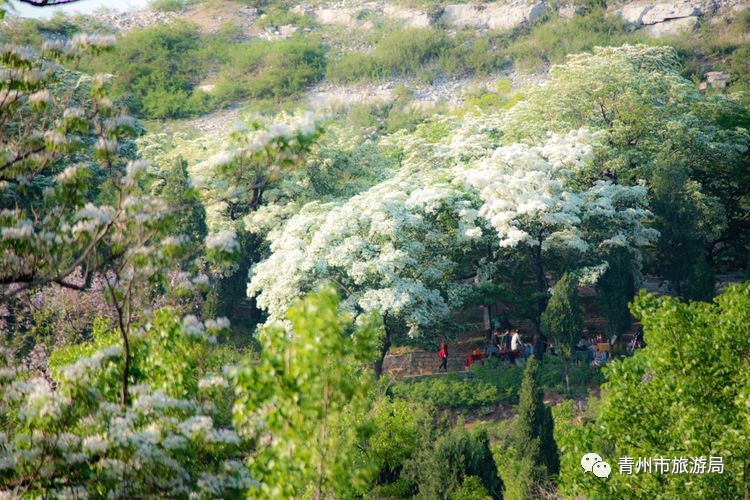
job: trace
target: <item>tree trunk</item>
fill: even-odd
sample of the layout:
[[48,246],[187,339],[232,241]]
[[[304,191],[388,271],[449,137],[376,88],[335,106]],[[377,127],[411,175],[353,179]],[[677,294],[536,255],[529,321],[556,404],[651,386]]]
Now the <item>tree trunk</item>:
[[[379,356],[374,365],[374,370],[376,379],[380,378],[382,374],[384,358],[392,344],[391,339],[391,335],[387,326],[384,326],[385,334],[382,347]],[[385,323],[385,317],[384,320]]]
[[129,402],[129,380],[128,382],[131,358],[130,353],[130,349],[128,336],[125,330],[121,330],[124,350],[123,357],[123,367],[121,375],[121,387],[120,396],[121,406],[124,408],[128,406]]
[[548,300],[547,294],[549,286],[544,270],[542,256],[542,240],[540,237],[538,245],[529,247],[529,253],[531,266],[537,286],[537,291],[540,295],[537,301],[537,309],[533,320],[537,331],[540,331],[540,318],[542,313],[546,307]]

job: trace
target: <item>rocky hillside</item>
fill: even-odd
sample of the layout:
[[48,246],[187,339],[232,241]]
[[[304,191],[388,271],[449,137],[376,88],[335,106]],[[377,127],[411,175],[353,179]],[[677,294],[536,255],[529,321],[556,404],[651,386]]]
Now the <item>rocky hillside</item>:
[[[364,31],[373,29],[377,17],[400,23],[404,27],[421,28],[438,25],[452,29],[468,28],[498,30],[510,30],[539,20],[542,16],[552,14],[568,19],[586,10],[572,3],[562,3],[555,7],[548,1],[516,0],[485,3],[458,3],[435,7],[415,8],[380,0],[366,2],[348,1],[314,4],[300,3],[290,11],[312,18],[321,25],[332,25]],[[247,36],[274,37],[288,37],[297,31],[295,25],[287,25],[258,28],[256,22],[264,17],[257,8],[223,2],[210,2],[177,12],[142,11],[119,13],[101,13],[90,16],[97,22],[117,32],[183,19],[199,24],[207,32],[214,32],[228,22],[235,23]],[[694,29],[701,18],[720,18],[730,16],[749,6],[748,0],[689,0],[660,2],[637,0],[612,6],[608,9],[637,28],[656,36]]]
[[[178,12],[141,11],[126,13],[103,13],[92,16],[90,23],[121,33],[134,29],[182,20],[197,24],[205,34],[217,33],[230,22],[244,40],[257,38],[266,40],[286,39],[300,33],[319,34],[330,47],[343,51],[372,51],[366,35],[384,23],[405,28],[438,27],[449,31],[473,29],[480,33],[490,30],[508,32],[553,18],[569,19],[586,14],[586,9],[573,3],[554,3],[543,0],[516,0],[485,3],[456,3],[419,7],[384,1],[349,1],[332,3],[300,3],[291,9],[292,14],[303,17],[311,22],[282,24],[254,7],[226,2],[205,2]],[[750,5],[749,0],[689,0],[660,2],[637,0],[608,6],[608,13],[617,16],[630,25],[632,30],[651,37],[668,37],[697,30],[702,23],[718,24],[725,22]],[[391,99],[393,89],[403,82],[395,79],[375,84],[339,85],[323,82],[310,90],[308,101],[313,108],[323,108],[333,105],[345,105],[357,102],[383,102]],[[465,90],[494,86],[496,78],[441,79],[425,84],[413,84],[415,103],[426,105],[443,102],[452,107],[463,104]],[[544,80],[543,74],[531,75],[511,72],[501,76],[511,79],[515,88]],[[708,84],[723,85],[727,75],[713,73]],[[204,90],[212,90],[210,83]]]
[[[66,21],[54,21],[37,29],[42,37],[53,38],[70,35],[69,23],[87,32],[111,32],[126,38],[139,29],[185,22],[196,27],[204,41],[221,40],[214,45],[234,49],[235,59],[255,41],[271,43],[304,39],[324,47],[324,68],[285,97],[314,110],[338,109],[361,105],[383,106],[392,103],[407,89],[409,109],[423,109],[438,106],[449,109],[463,106],[471,99],[496,92],[499,85],[510,93],[545,80],[550,64],[562,61],[567,53],[588,50],[595,44],[620,44],[659,39],[676,46],[685,53],[697,47],[687,77],[702,79],[702,88],[722,89],[732,84],[728,64],[723,64],[739,46],[750,43],[750,35],[744,26],[750,23],[750,0],[695,0],[610,2],[604,11],[601,7],[585,7],[584,2],[558,3],[545,0],[516,0],[480,3],[356,1],[298,3],[287,9],[281,0],[267,2],[256,7],[228,0],[189,2],[190,6],[174,11],[143,10],[123,13],[103,12]],[[244,104],[263,96],[262,90],[248,95],[247,87],[227,90],[227,82],[250,80],[258,69],[252,64],[233,73],[225,61],[206,63],[189,78],[192,92],[208,95],[216,104],[170,117],[188,117],[187,127],[205,133],[220,130],[225,122],[235,120]],[[383,40],[391,36],[390,52],[400,50],[410,39],[394,40],[393,33],[429,33],[436,39],[425,43],[451,45],[452,55],[446,72],[441,48],[413,47],[424,51],[430,61],[424,62],[421,55],[407,55],[405,66],[409,70],[392,71],[389,65],[377,59]],[[460,47],[485,43],[478,52],[462,51]],[[470,67],[464,64],[464,57],[477,57],[481,62]],[[381,64],[375,71],[367,68],[372,62]],[[5,19],[5,27],[19,22]],[[339,63],[348,57],[351,66]],[[21,37],[30,29],[20,29]],[[415,68],[409,58],[421,65]]]

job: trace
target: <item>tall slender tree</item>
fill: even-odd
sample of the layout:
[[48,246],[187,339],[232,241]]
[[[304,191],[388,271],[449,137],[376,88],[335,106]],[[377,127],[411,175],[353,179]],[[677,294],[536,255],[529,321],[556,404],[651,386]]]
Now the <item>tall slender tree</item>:
[[[550,476],[558,474],[560,466],[557,446],[553,434],[554,425],[550,408],[545,405],[543,399],[543,391],[538,382],[538,363],[536,359],[530,358],[526,367],[520,393],[519,414],[514,424],[511,440],[521,467],[521,474],[527,476],[519,479],[524,483],[528,485],[526,489],[545,480]],[[530,497],[533,492],[527,491]]]

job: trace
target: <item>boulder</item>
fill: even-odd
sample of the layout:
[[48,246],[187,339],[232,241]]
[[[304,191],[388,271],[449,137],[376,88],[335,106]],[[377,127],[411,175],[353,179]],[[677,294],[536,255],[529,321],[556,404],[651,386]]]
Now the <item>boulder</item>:
[[622,19],[637,26],[652,25],[668,22],[672,20],[704,16],[716,12],[717,6],[714,0],[680,0],[675,2],[665,2],[661,3],[641,1],[624,5],[618,8],[616,12]]
[[319,9],[315,11],[315,17],[317,21],[322,24],[332,24],[337,25],[352,26],[356,24],[356,13],[351,9],[323,8],[325,9]]
[[281,37],[284,38],[289,38],[293,36],[297,31],[298,29],[296,26],[292,25],[284,25],[279,27],[279,32]]
[[672,19],[655,24],[644,26],[644,32],[651,37],[658,37],[675,35],[681,32],[690,31],[694,30],[697,26],[699,17],[695,16],[690,16],[684,18],[676,19]]
[[480,28],[487,28],[497,30],[509,30],[526,23],[530,23],[534,21],[546,12],[547,4],[543,1],[535,1],[515,0],[509,3],[497,2],[477,5],[467,4],[456,4],[448,5],[444,8],[443,17],[448,26],[456,28],[467,27]]
[[403,22],[404,26],[415,28],[425,28],[429,27],[431,23],[428,14],[424,12],[412,9],[405,8],[398,5],[386,4],[383,8],[384,15],[389,18],[398,20]]
[[726,88],[730,78],[730,76],[728,73],[717,71],[712,72],[707,72],[705,76],[706,78],[706,82],[711,88],[718,89],[722,89]]
[[705,14],[704,7],[699,4],[688,1],[687,2],[655,4],[645,12],[641,19],[642,24],[647,25],[651,25],[671,20],[697,16],[701,16]]

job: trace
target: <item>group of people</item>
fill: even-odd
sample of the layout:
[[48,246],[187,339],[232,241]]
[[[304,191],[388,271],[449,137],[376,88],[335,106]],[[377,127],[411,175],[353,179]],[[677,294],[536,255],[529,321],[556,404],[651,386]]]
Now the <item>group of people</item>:
[[605,363],[610,360],[610,343],[600,334],[597,335],[582,336],[574,347],[574,351],[578,354],[575,355],[579,358],[583,357],[586,361],[590,361],[592,365],[600,365]]
[[528,356],[529,347],[524,343],[522,338],[518,329],[508,328],[503,332],[496,328],[493,333],[490,342],[486,349],[488,356],[496,356],[502,359],[507,359],[511,365],[515,365],[516,358]]
[[[534,335],[534,345],[525,343],[518,329],[514,328],[507,328],[504,332],[496,328],[489,342],[484,349],[475,349],[465,358],[465,367],[469,369],[474,362],[492,356],[507,360],[511,366],[515,366],[517,358],[525,358],[538,352],[542,353],[550,349],[554,355],[554,346],[548,343],[546,337],[542,334]],[[439,370],[447,371],[448,355],[448,347],[446,342],[441,342],[438,353],[440,360]]]
[[[501,359],[507,359],[511,366],[516,366],[516,359],[521,357],[525,358],[533,355],[540,359],[546,351],[556,356],[555,348],[553,344],[547,340],[546,336],[541,332],[534,335],[533,344],[525,344],[518,329],[509,327],[502,331],[498,328],[494,329],[490,342],[482,349],[474,349],[470,355],[466,357],[465,367],[470,368],[473,362],[489,357],[496,356]],[[590,328],[588,336],[581,336],[579,341],[574,347],[575,357],[590,361],[592,365],[600,365],[610,361],[611,344],[600,334],[596,334]],[[448,349],[446,342],[441,342],[439,351],[440,363],[439,370],[447,371]],[[629,349],[633,350],[639,348],[646,347],[643,338],[643,330],[641,326],[636,333]]]

